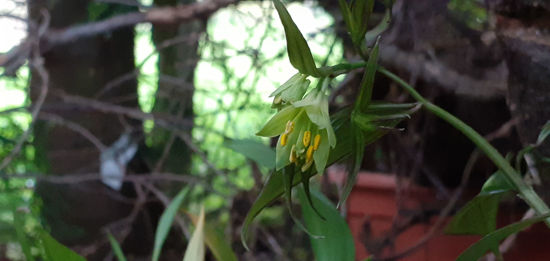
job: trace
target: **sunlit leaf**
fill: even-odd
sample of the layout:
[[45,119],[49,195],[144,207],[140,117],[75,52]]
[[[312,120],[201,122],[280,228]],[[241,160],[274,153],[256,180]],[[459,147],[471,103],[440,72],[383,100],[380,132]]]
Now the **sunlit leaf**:
[[52,237],[45,231],[40,231],[40,237],[45,254],[46,259],[49,261],[85,261],[86,259],[70,249],[60,243]]
[[180,191],[165,210],[162,215],[160,219],[156,229],[154,246],[152,260],[156,261],[159,259],[163,244],[169,232],[173,222],[174,218],[176,215],[179,208],[189,189],[186,187],[180,190]]
[[16,210],[14,212],[13,210],[14,220],[14,225],[17,239],[19,243],[27,261],[32,261],[35,259],[34,258],[31,252],[31,245],[28,238],[27,237],[24,230],[24,213]]
[[500,241],[511,235],[521,231],[534,224],[542,221],[550,216],[550,214],[546,214],[535,218],[528,219],[509,225],[490,233],[485,236],[480,240],[472,245],[461,254],[457,259],[457,261],[470,261],[479,259],[488,252],[493,250],[498,247]]
[[[204,239],[206,244],[213,254],[217,261],[237,261],[236,255],[232,249],[228,242],[221,231],[217,229],[211,224],[205,221],[204,224]],[[188,214],[196,227],[199,219],[199,218],[192,214]]]
[[183,260],[184,261],[204,261],[205,254],[204,239],[205,241],[204,234],[204,207],[202,207],[200,213],[198,220],[196,224],[195,229],[187,247]]
[[126,261],[126,259],[123,252],[121,247],[117,240],[109,233],[108,234],[108,238],[111,245],[111,247],[115,256],[117,257],[118,261]]
[[268,146],[258,141],[252,140],[241,140],[227,139],[223,142],[225,146],[241,154],[257,163],[262,166],[272,169],[275,167],[275,151]]
[[312,199],[320,214],[326,218],[324,220],[320,218],[306,201],[306,196],[304,190],[299,189],[299,193],[302,209],[303,218],[308,229],[312,233],[322,236],[322,238],[310,238],[313,251],[315,256],[315,260],[320,261],[332,261],[336,260],[343,261],[351,261],[355,260],[355,252],[353,236],[345,220],[330,202],[327,198],[323,196],[320,192],[313,190],[311,192]]
[[308,44],[283,4],[278,0],[273,0],[274,4],[284,28],[286,37],[288,54],[291,64],[302,73],[305,74],[317,77],[321,76],[321,75],[316,66]]

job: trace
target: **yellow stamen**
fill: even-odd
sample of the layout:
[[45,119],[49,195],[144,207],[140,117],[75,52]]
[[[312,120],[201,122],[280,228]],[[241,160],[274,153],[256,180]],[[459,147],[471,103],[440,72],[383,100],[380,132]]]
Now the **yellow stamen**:
[[314,139],[313,147],[313,151],[314,150],[316,151],[318,148],[320,144],[321,138],[322,137],[318,134],[317,134]]
[[309,146],[306,153],[306,163],[312,161],[313,151],[314,147],[313,149],[313,146]]
[[291,133],[294,129],[294,122],[292,121],[288,121],[286,125],[285,132],[287,133]]
[[297,160],[295,148],[295,145],[293,145],[291,149],[289,160],[291,163],[295,163]]
[[303,135],[303,139],[302,139],[304,147],[305,147],[309,146],[311,139],[311,131],[307,130],[309,131],[305,131]]
[[281,146],[285,146],[287,143],[288,135],[287,133],[283,133],[280,138],[280,140]]
[[307,163],[303,165],[301,169],[302,172],[304,172],[308,170],[311,166],[313,162],[314,161],[308,161],[310,162],[305,162]]

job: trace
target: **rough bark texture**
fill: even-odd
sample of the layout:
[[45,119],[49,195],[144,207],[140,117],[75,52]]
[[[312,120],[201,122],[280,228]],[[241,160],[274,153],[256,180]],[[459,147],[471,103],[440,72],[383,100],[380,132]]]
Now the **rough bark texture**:
[[[109,146],[128,128],[139,130],[140,126],[119,116],[81,108],[63,103],[54,93],[61,91],[69,94],[92,98],[96,96],[109,81],[134,70],[134,32],[132,27],[97,36],[79,39],[69,44],[54,47],[44,54],[45,67],[50,76],[50,95],[44,106],[43,112],[51,113],[78,124],[97,136],[101,142]],[[105,241],[104,226],[128,216],[132,208],[132,201],[123,201],[119,192],[113,191],[98,181],[93,182],[58,185],[39,181],[36,191],[42,202],[42,218],[54,237],[84,253],[89,250],[89,260],[98,260],[110,250],[109,244],[97,244],[97,249],[86,249],[90,244]],[[99,150],[79,134],[62,126],[38,122],[34,134],[34,140],[43,171],[52,175],[77,175],[81,173],[97,173],[99,169]],[[38,19],[41,7],[47,9],[52,18],[50,28],[59,29],[88,21],[89,17],[88,8],[89,0],[42,0],[29,2],[30,18]],[[135,78],[131,78],[101,95],[100,100],[128,107],[138,108],[137,97],[137,83]],[[128,248],[130,254],[148,254],[148,249],[152,244],[153,228],[138,218],[135,226],[141,235],[136,233],[130,234],[129,238],[140,236],[140,247]],[[108,11],[116,12],[117,5],[108,5]],[[32,91],[36,91],[37,86],[32,86]]]

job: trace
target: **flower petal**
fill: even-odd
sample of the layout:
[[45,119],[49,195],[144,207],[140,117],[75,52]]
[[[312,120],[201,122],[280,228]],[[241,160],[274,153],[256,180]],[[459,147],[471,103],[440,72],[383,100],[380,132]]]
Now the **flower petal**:
[[258,136],[269,137],[273,137],[279,135],[285,131],[285,127],[287,122],[295,117],[299,110],[291,106],[287,106],[281,110],[270,119],[260,131],[255,134]]
[[319,134],[321,135],[321,141],[317,150],[314,152],[313,157],[315,162],[315,166],[318,173],[321,174],[323,173],[328,159],[329,153],[329,145],[327,132],[325,130],[321,130]]

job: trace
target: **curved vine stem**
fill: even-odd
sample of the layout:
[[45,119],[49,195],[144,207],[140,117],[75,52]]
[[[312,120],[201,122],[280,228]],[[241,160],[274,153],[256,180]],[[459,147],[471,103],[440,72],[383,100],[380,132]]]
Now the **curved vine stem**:
[[[410,85],[398,76],[382,67],[379,67],[377,71],[386,76],[401,86],[415,99],[423,105],[426,109],[445,121],[461,132],[466,136],[482,151],[489,157],[498,168],[502,170],[507,178],[514,184],[523,200],[539,214],[547,214],[550,210],[543,200],[538,195],[531,186],[527,184],[509,163],[489,142],[467,124],[445,110],[427,100],[422,96]],[[550,217],[545,222],[550,228]]]

